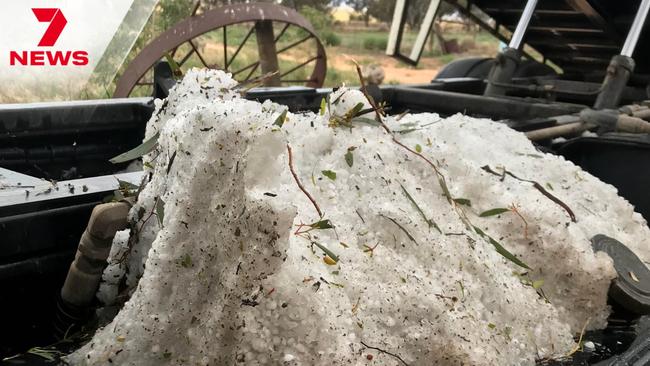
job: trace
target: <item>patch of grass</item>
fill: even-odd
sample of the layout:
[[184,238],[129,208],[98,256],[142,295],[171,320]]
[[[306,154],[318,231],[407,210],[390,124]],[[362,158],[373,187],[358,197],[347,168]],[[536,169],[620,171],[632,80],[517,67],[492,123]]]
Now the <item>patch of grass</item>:
[[328,69],[328,70],[324,84],[324,87],[333,87],[340,86],[343,84],[350,85],[354,85],[358,84],[358,77],[356,73],[350,67],[350,71],[333,68]]
[[441,55],[436,58],[441,62],[441,63],[446,64],[451,62],[460,56],[457,54],[447,54],[445,55]]
[[342,41],[340,36],[333,32],[331,32],[327,31],[327,32],[322,33],[322,39],[323,43],[327,46],[338,46],[340,45]]
[[378,36],[368,37],[363,40],[363,48],[367,50],[374,50],[378,51],[385,50],[387,45],[387,39],[386,35],[376,35]]

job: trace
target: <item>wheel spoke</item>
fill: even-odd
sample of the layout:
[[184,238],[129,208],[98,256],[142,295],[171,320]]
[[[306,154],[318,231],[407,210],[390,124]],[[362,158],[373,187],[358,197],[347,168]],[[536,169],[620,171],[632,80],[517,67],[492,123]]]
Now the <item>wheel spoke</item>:
[[280,79],[281,78],[295,71],[320,58],[320,56],[315,56],[300,64],[296,66],[291,69],[280,75]]
[[249,29],[249,30],[247,34],[234,53],[230,59],[230,61],[226,63],[226,70],[228,70],[228,68],[232,63],[247,41],[252,34],[255,28],[254,26]]
[[183,65],[191,56],[194,52],[194,49],[193,49],[189,51],[188,52],[184,57],[183,57],[179,63],[178,62],[179,67]]
[[250,64],[243,68],[236,71],[232,72],[233,77],[234,76],[240,73],[253,67],[256,69],[259,65],[259,61],[257,61],[255,62]]
[[[146,46],[146,51],[137,55],[125,69],[116,82],[114,97],[127,97],[136,85],[141,91],[154,84],[152,79],[154,65],[167,57],[170,63],[176,63],[184,70],[190,65],[231,72],[236,80],[253,80],[261,74],[267,75],[276,70],[272,75],[263,79],[265,84],[283,82],[293,86],[303,82],[310,86],[321,86],[324,80],[326,56],[322,44],[311,28],[300,14],[284,10],[271,3],[281,3],[281,1],[271,1],[266,4],[256,4],[250,3],[226,5],[208,10],[202,0],[189,0],[190,4],[186,9],[187,18],[161,33]],[[293,56],[284,68],[278,68],[278,59],[291,53]],[[250,44],[254,33],[257,37],[257,45]],[[251,48],[257,46],[257,55]],[[206,35],[211,36],[206,39],[200,38]]]
[[197,1],[194,6],[192,11],[191,16],[195,16],[201,4],[201,2],[202,1],[198,0]]
[[293,43],[277,51],[277,54],[279,54],[300,44],[314,37],[313,35],[308,35],[308,36]]
[[288,79],[281,79],[282,82],[291,83],[305,83],[315,81],[314,79],[294,79],[296,80]]
[[249,73],[245,79],[246,80],[250,80],[251,76],[252,76],[259,66],[259,62],[258,61]]
[[281,31],[278,35],[274,40],[274,43],[277,43],[278,41],[283,35],[290,25],[290,23],[286,23],[282,30]]
[[200,53],[195,45],[192,40],[190,40],[188,41],[191,46],[193,50],[197,55],[202,63],[206,68],[210,68],[207,64],[203,57],[202,57]]
[[225,71],[228,71],[228,64],[227,45],[227,28],[225,25],[223,28],[223,43],[224,55],[224,59]]

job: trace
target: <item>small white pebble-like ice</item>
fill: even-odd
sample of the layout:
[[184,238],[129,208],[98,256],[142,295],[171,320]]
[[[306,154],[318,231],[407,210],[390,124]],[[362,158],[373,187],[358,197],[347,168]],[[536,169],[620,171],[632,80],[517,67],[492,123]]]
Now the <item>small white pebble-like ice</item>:
[[[286,106],[241,99],[230,76],[220,71],[193,70],[157,106],[145,132],[148,138],[159,132],[158,146],[144,158],[145,173],[150,177],[130,214],[138,233],[122,233],[116,238],[99,296],[109,306],[130,295],[120,312],[85,345],[67,358],[72,364],[177,365],[530,365],[538,359],[564,356],[575,346],[573,338],[590,318],[588,329],[604,327],[608,313],[607,290],[616,273],[608,256],[591,251],[590,237],[603,233],[628,244],[644,260],[649,261],[650,231],[641,216],[611,187],[560,157],[538,152],[524,135],[496,122],[457,115],[442,120],[435,114],[409,114],[400,119],[385,117],[392,135],[368,119],[352,122],[352,127],[330,125],[360,103],[368,105],[360,91],[341,89],[332,95],[326,113],[287,113],[283,126],[275,125]],[[505,169],[519,177],[535,181],[568,206],[577,217],[574,223],[565,209],[542,194],[532,183],[496,176],[481,168],[487,165],[497,173]],[[289,166],[288,144],[297,178],[322,211],[322,218],[294,178]],[[532,269],[524,269],[497,252],[497,242]],[[335,228],[312,228],[303,225],[328,220]],[[446,194],[434,169],[418,153],[437,167],[449,190]],[[480,213],[499,208],[511,208],[496,215],[480,217]]]

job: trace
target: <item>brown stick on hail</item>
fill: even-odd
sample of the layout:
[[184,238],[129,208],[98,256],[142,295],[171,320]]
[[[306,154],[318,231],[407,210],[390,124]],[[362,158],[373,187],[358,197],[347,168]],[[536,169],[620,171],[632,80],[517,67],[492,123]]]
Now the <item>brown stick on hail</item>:
[[293,165],[292,150],[289,144],[287,144],[288,157],[289,161],[289,167],[294,179],[296,183],[300,189],[307,197],[311,202],[315,208],[320,218],[324,217],[318,205],[315,200],[310,194],[304,187],[301,183],[294,169]]

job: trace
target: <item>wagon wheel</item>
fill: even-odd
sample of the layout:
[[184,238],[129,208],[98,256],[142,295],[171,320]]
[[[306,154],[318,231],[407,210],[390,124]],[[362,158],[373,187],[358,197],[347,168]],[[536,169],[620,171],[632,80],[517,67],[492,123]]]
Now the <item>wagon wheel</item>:
[[280,71],[272,77],[265,79],[265,85],[270,86],[303,84],[309,87],[322,87],[326,72],[326,57],[324,47],[316,35],[311,24],[294,10],[270,3],[239,4],[220,7],[183,20],[164,32],[144,48],[127,67],[117,82],[113,97],[123,97],[145,93],[150,94],[153,83],[153,67],[159,60],[171,57],[183,71],[195,66],[224,70],[231,73],[236,80],[243,82],[273,71]]

